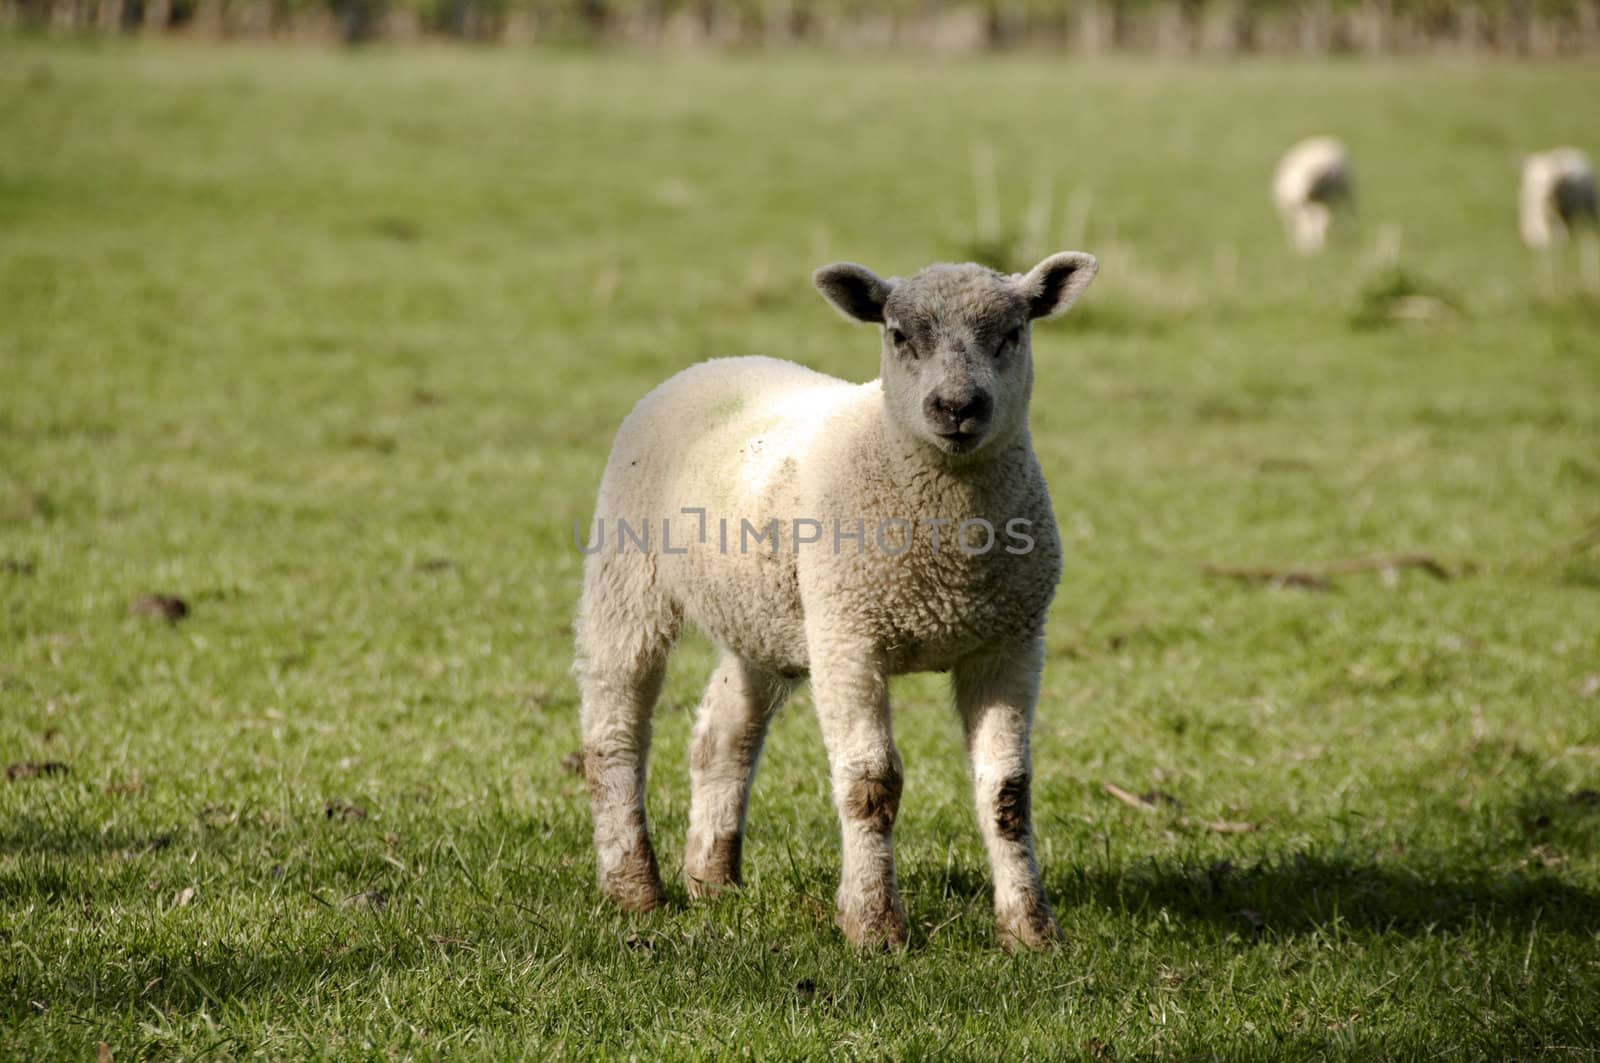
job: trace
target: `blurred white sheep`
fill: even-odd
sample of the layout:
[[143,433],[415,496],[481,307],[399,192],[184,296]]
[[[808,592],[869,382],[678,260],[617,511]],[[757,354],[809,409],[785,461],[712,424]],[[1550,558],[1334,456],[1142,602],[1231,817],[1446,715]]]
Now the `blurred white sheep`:
[[1353,216],[1354,196],[1354,176],[1348,152],[1340,141],[1330,136],[1319,136],[1304,140],[1292,147],[1279,162],[1272,183],[1273,198],[1291,244],[1303,254],[1314,254],[1322,250],[1335,215]]
[[1585,287],[1600,291],[1600,215],[1597,202],[1595,169],[1587,155],[1577,148],[1562,147],[1528,156],[1524,161],[1519,200],[1520,231],[1524,243],[1532,249],[1544,251],[1560,240],[1571,238],[1579,245],[1581,267]]

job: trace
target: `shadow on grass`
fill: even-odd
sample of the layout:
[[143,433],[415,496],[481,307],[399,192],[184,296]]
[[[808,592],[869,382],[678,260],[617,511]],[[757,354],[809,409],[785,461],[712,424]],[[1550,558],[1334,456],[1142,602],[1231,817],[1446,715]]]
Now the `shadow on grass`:
[[155,1009],[168,1014],[187,1014],[206,1007],[223,1008],[232,1002],[264,1000],[362,980],[387,969],[414,966],[428,961],[428,952],[414,942],[392,938],[381,944],[348,945],[343,937],[331,937],[325,945],[288,951],[257,953],[210,944],[204,951],[177,949],[129,954],[119,963],[60,967],[51,978],[28,981],[0,975],[0,985],[9,988],[10,1007],[0,1007],[0,1019],[14,1023],[37,1017],[55,1007],[70,1013],[85,1014],[107,1009]]
[[167,847],[174,839],[176,831],[100,830],[83,821],[49,821],[33,815],[19,814],[0,822],[0,854],[92,858],[113,854],[128,854],[158,851]]
[[[1534,788],[1512,803],[1500,822],[1516,825],[1504,834],[1473,838],[1470,851],[1406,850],[1288,849],[1248,858],[1198,859],[1177,854],[1108,861],[1086,852],[1078,861],[1056,859],[1044,867],[1047,890],[1059,914],[1081,909],[1108,911],[1115,917],[1134,918],[1164,912],[1182,922],[1202,924],[1251,942],[1318,933],[1416,937],[1439,931],[1473,928],[1525,933],[1533,929],[1589,935],[1600,931],[1600,892],[1563,873],[1569,854],[1591,854],[1600,817],[1600,792],[1585,789],[1571,792]],[[935,873],[921,888],[974,903],[989,896],[988,867],[977,863]],[[916,868],[906,868],[912,883],[919,877]]]
[[[1249,860],[1198,861],[1173,855],[1107,863],[1085,853],[1081,862],[1056,860],[1044,868],[1048,892],[1060,912],[1086,907],[1133,916],[1163,911],[1181,919],[1205,923],[1250,940],[1338,930],[1375,934],[1417,935],[1471,925],[1526,930],[1536,924],[1547,930],[1600,932],[1600,893],[1561,875],[1562,852],[1587,851],[1600,807],[1600,795],[1588,790],[1569,795],[1528,795],[1511,818],[1522,830],[1515,846],[1492,851],[1529,853],[1519,864],[1488,865],[1483,857],[1426,851],[1367,853],[1289,851]],[[114,891],[125,875],[143,875],[195,851],[211,855],[243,845],[247,831],[104,831],[88,821],[46,821],[23,814],[0,824],[0,854],[13,858],[0,868],[0,899],[8,903],[70,903]],[[908,890],[986,902],[991,884],[986,864],[959,865],[939,870],[901,865]],[[358,889],[370,875],[370,864],[348,832],[334,850],[320,853],[320,876]],[[830,888],[836,854],[826,850],[805,861]],[[478,849],[470,833],[450,832],[469,853]],[[549,840],[531,835],[516,844],[547,845]],[[587,850],[577,837],[571,845]]]
[[[1058,911],[1133,921],[1164,912],[1196,934],[1228,934],[1247,946],[1302,936],[1420,937],[1460,929],[1500,934],[1565,933],[1588,936],[1600,930],[1600,893],[1534,856],[1520,864],[1474,854],[1528,852],[1529,842],[1551,840],[1571,852],[1583,851],[1600,809],[1600,796],[1583,790],[1573,794],[1531,794],[1515,806],[1513,846],[1463,853],[1432,851],[1282,851],[1246,860],[1197,860],[1174,855],[1105,862],[1085,853],[1080,863],[1058,859],[1045,866],[1047,887]],[[348,829],[330,821],[325,829],[336,833],[315,852],[318,882],[353,918],[334,923],[377,930],[376,945],[333,933],[334,943],[285,955],[195,951],[180,940],[170,955],[127,956],[122,971],[63,972],[53,987],[29,987],[92,1007],[139,1000],[146,985],[161,985],[159,1006],[184,1008],[318,983],[331,976],[399,962],[425,962],[432,949],[426,933],[399,932],[402,923],[428,927],[442,898],[475,889],[468,866],[503,848],[548,847],[551,839],[511,817],[480,824],[433,822],[465,862],[437,861],[403,890],[432,896],[424,908],[407,907],[401,922],[347,901],[375,888],[372,876],[389,868],[362,852]],[[253,875],[267,872],[228,858],[261,839],[247,831],[148,833],[106,830],[90,820],[49,821],[17,815],[0,827],[0,904],[115,904],[127,890],[143,895],[166,869],[189,863],[195,852],[232,868],[233,888],[254,891]],[[985,863],[960,863],[946,869],[902,864],[910,896],[943,897],[923,916],[943,920],[963,907],[986,907],[991,884]],[[496,896],[549,897],[536,881],[554,869],[535,860],[498,881]],[[809,853],[795,873],[826,897],[838,864],[834,849]],[[471,937],[485,947],[506,931],[488,896]],[[434,841],[425,833],[412,836],[406,862],[421,865],[420,852]],[[587,839],[574,835],[556,848],[587,857]]]
[[1524,932],[1536,924],[1544,930],[1589,933],[1600,929],[1600,894],[1562,879],[1554,871],[1535,864],[1503,872],[1472,865],[1449,865],[1443,858],[1394,856],[1380,859],[1296,852],[1238,865],[1225,859],[1203,864],[1176,860],[1148,860],[1106,868],[1061,869],[1047,884],[1060,911],[1089,905],[1135,916],[1163,910],[1182,919],[1200,921],[1250,940],[1277,939],[1313,932],[1414,936],[1475,925]]

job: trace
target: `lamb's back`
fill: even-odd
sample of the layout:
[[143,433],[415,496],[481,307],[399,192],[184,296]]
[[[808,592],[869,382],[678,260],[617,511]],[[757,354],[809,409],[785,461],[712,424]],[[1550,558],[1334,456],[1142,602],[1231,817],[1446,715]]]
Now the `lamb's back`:
[[677,374],[640,400],[619,431],[601,488],[596,517],[612,526],[618,518],[651,524],[653,577],[687,617],[718,641],[752,660],[779,671],[804,671],[807,665],[793,541],[795,519],[808,516],[800,492],[800,472],[817,438],[845,430],[876,391],[877,384],[855,385],[788,362],[762,356],[707,361]]

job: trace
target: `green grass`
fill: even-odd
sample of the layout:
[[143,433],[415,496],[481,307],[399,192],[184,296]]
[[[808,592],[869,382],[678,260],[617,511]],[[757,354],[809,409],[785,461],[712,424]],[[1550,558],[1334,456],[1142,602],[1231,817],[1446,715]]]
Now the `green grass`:
[[[1018,58],[926,66],[885,57],[670,58],[432,49],[402,54],[0,43],[0,759],[69,769],[0,784],[0,1056],[156,1055],[974,1057],[1591,1057],[1600,1045],[1600,549],[1570,545],[1600,517],[1600,301],[1577,294],[1571,262],[1547,285],[1516,241],[1512,202],[1518,154],[1559,142],[1599,143],[1600,67],[1508,65],[1097,65]],[[875,339],[831,313],[807,284],[811,267],[841,257],[897,273],[973,248],[973,141],[992,145],[1012,234],[1036,183],[1054,182],[1053,251],[1073,196],[1103,273],[1072,319],[1038,329],[1034,433],[1068,547],[1034,747],[1041,860],[1068,942],[1053,955],[1008,956],[993,948],[987,885],[953,714],[937,676],[897,683],[897,732],[908,775],[897,845],[913,940],[903,955],[853,958],[830,923],[837,837],[816,721],[803,695],[778,719],[752,803],[744,891],[717,903],[631,919],[601,905],[592,878],[584,787],[562,761],[578,744],[569,629],[581,575],[570,526],[587,516],[612,431],[638,395],[678,368],[714,354],[767,352],[857,380],[875,375]],[[1363,179],[1362,235],[1315,262],[1290,256],[1266,203],[1266,176],[1283,145],[1326,129],[1348,140]],[[649,799],[663,866],[677,873],[687,810],[686,736],[712,651],[692,637],[676,655],[659,716]],[[1208,577],[1205,564],[1306,564],[1403,550],[1431,553],[1456,577],[1347,575],[1325,594]],[[182,595],[193,613],[177,624],[127,613],[130,601],[155,591]],[[1441,302],[1433,320],[1392,321],[1385,301],[1423,293]],[[1143,814],[1104,795],[1102,781],[1179,800]],[[1383,225],[1402,225],[1400,267],[1372,262]]]

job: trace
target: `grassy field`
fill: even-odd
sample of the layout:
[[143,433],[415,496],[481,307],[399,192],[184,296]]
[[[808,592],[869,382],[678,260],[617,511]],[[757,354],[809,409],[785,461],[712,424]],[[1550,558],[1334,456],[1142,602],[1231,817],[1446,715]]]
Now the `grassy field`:
[[[1600,547],[1578,541],[1600,516],[1600,300],[1579,294],[1570,261],[1545,278],[1516,241],[1512,203],[1519,153],[1564,141],[1599,147],[1600,67],[1083,65],[1012,58],[930,67],[882,56],[676,59],[529,52],[150,49],[0,41],[0,760],[0,1055],[14,1059],[159,1056],[519,1056],[1520,1058],[1600,1055]],[[631,919],[602,906],[593,882],[569,653],[580,571],[571,522],[586,519],[613,430],[638,396],[674,370],[714,354],[766,352],[860,381],[876,374],[876,339],[838,319],[808,286],[810,268],[840,257],[899,273],[979,246],[1012,264],[1071,243],[1101,255],[1102,275],[1070,320],[1038,329],[1034,432],[1068,547],[1035,743],[1039,853],[1068,941],[1052,955],[997,951],[957,725],[939,676],[897,683],[897,735],[908,773],[897,844],[913,942],[904,954],[853,958],[830,921],[838,845],[818,727],[804,695],[778,719],[752,803],[744,890],[717,903]],[[1297,136],[1329,130],[1348,140],[1363,180],[1361,234],[1314,262],[1287,253],[1264,191],[1275,154]],[[650,806],[664,868],[676,875],[687,811],[686,739],[711,648],[691,637],[676,656],[658,717]],[[1250,585],[1206,574],[1206,564],[1295,565],[1402,552],[1426,552],[1449,572],[1344,575],[1328,591]],[[973,151],[998,160],[1003,234],[974,231]],[[130,602],[160,592],[185,600],[184,620],[130,614]],[[1156,797],[1143,811],[1108,797],[1103,782]],[[1023,222],[1041,187],[1053,193],[1048,221]],[[1397,226],[1399,268],[1374,260]]]

